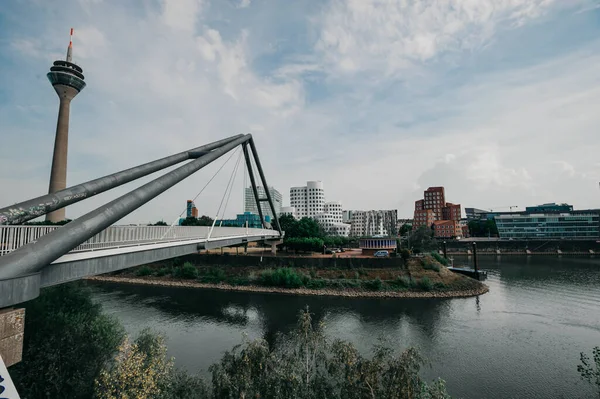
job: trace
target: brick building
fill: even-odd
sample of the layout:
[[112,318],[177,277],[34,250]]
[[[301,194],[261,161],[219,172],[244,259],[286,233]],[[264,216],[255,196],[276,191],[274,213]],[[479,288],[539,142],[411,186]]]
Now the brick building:
[[463,237],[463,230],[459,222],[461,218],[461,205],[448,202],[446,202],[444,187],[429,187],[424,193],[424,198],[420,200],[415,201],[415,206],[413,226],[413,231],[423,226],[433,227],[435,237]]

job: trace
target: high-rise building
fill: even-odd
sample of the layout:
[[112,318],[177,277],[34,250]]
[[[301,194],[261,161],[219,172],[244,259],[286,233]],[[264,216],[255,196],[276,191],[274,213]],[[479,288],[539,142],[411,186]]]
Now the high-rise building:
[[297,218],[297,216],[296,211],[294,207],[282,207],[281,210],[280,214],[281,216],[286,215],[294,217],[296,220]]
[[356,210],[352,212],[350,235],[357,237],[388,236],[397,235],[397,210],[378,210],[360,211]]
[[[49,194],[62,190],[66,188],[67,170],[68,140],[70,106],[71,100],[86,86],[82,68],[72,62],[72,39],[70,40],[65,61],[61,60],[55,61],[46,76],[54,88],[59,98],[59,109],[54,147],[52,164],[49,187]],[[57,222],[65,220],[65,207],[54,211],[47,214],[46,221]],[[71,39],[73,34],[73,29],[71,29]]]
[[[244,205],[244,212],[250,212],[254,214],[259,214],[257,206],[252,187],[245,187]],[[278,215],[281,213],[282,201],[282,196],[280,192],[273,187],[269,187],[269,193],[273,202],[276,214]],[[274,217],[273,213],[267,200],[261,203],[261,208],[264,216]],[[264,187],[258,185],[257,188],[259,198],[266,198],[266,193]]]
[[311,217],[324,212],[325,198],[323,187],[323,183],[320,181],[308,181],[306,186],[298,187],[292,187],[290,190],[290,205],[295,208],[296,212],[298,218],[307,217]]
[[424,199],[415,201],[415,205],[413,225],[413,231],[423,226],[433,227],[435,236],[442,237],[458,237],[462,236],[462,229],[459,222],[461,219],[461,205],[450,203],[445,201],[445,192],[444,187],[429,187],[424,193]]

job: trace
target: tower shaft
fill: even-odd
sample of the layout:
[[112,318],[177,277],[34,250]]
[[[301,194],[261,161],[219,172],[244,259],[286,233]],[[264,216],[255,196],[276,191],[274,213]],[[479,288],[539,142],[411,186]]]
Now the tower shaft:
[[[60,101],[55,140],[52,164],[49,187],[49,193],[53,193],[66,188],[67,174],[68,140],[69,124],[70,108],[71,100],[78,94],[77,90],[71,87],[63,85],[55,85],[54,87],[59,97]],[[46,214],[46,220],[56,223],[65,219],[65,207],[50,213]]]

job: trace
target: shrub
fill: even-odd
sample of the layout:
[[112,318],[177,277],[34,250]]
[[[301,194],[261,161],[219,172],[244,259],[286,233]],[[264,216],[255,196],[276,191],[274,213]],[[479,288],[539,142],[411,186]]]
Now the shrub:
[[395,279],[391,281],[388,282],[389,285],[394,287],[401,288],[414,288],[415,284],[413,280],[407,276],[400,276]]
[[430,252],[434,259],[443,265],[446,266],[448,265],[448,259],[445,258],[438,253],[436,252]]
[[316,279],[310,279],[306,285],[307,288],[314,289],[321,289],[326,287],[328,282],[324,279],[318,278]]
[[355,272],[354,274],[354,278],[357,280],[360,280],[360,274],[359,272]]
[[311,278],[317,278],[317,273],[315,269],[316,268],[311,268],[309,273]]
[[238,286],[245,286],[250,284],[250,280],[249,279],[245,277],[241,277],[237,276],[232,278],[227,282],[231,284],[231,285]]
[[152,274],[152,270],[147,266],[142,266],[142,267],[136,270],[136,273],[135,271],[136,276],[148,276]]
[[183,265],[183,260],[180,258],[177,257],[173,259],[173,266],[178,267]]
[[418,282],[418,287],[425,291],[431,291],[433,288],[433,284],[429,278],[427,277],[422,277]]
[[275,270],[267,270],[262,272],[260,278],[260,282],[262,285],[289,288],[298,288],[303,286],[303,276],[295,271],[294,269],[288,268],[279,268]]
[[423,268],[427,270],[433,270],[437,272],[441,271],[440,270],[440,268],[438,264],[434,263],[429,260],[424,260],[423,263]]
[[170,269],[165,267],[160,269],[156,272],[156,276],[161,277],[169,274],[170,273]]
[[174,271],[173,275],[178,278],[189,279],[194,279],[198,277],[198,271],[196,267],[189,262],[185,262],[181,268],[175,268]]
[[405,263],[410,259],[411,254],[409,250],[407,249],[401,249],[400,254],[400,255]]
[[365,288],[374,291],[378,291],[382,289],[383,285],[383,284],[382,280],[378,277],[376,279],[372,280],[365,281],[362,283]]

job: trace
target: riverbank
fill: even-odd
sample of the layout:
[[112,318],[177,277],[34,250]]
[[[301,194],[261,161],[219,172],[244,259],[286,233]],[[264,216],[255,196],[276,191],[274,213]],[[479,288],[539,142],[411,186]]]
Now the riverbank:
[[223,283],[216,284],[179,280],[169,280],[156,277],[147,277],[101,276],[93,276],[86,279],[92,281],[121,283],[137,285],[142,285],[172,287],[206,289],[212,289],[226,291],[231,291],[265,293],[271,293],[291,295],[320,296],[352,297],[357,298],[448,298],[469,297],[483,295],[489,291],[489,287],[483,284],[476,289],[461,291],[422,292],[402,291],[374,291],[352,290],[348,289],[344,290],[324,289],[292,288],[283,288],[256,286],[235,286]]

